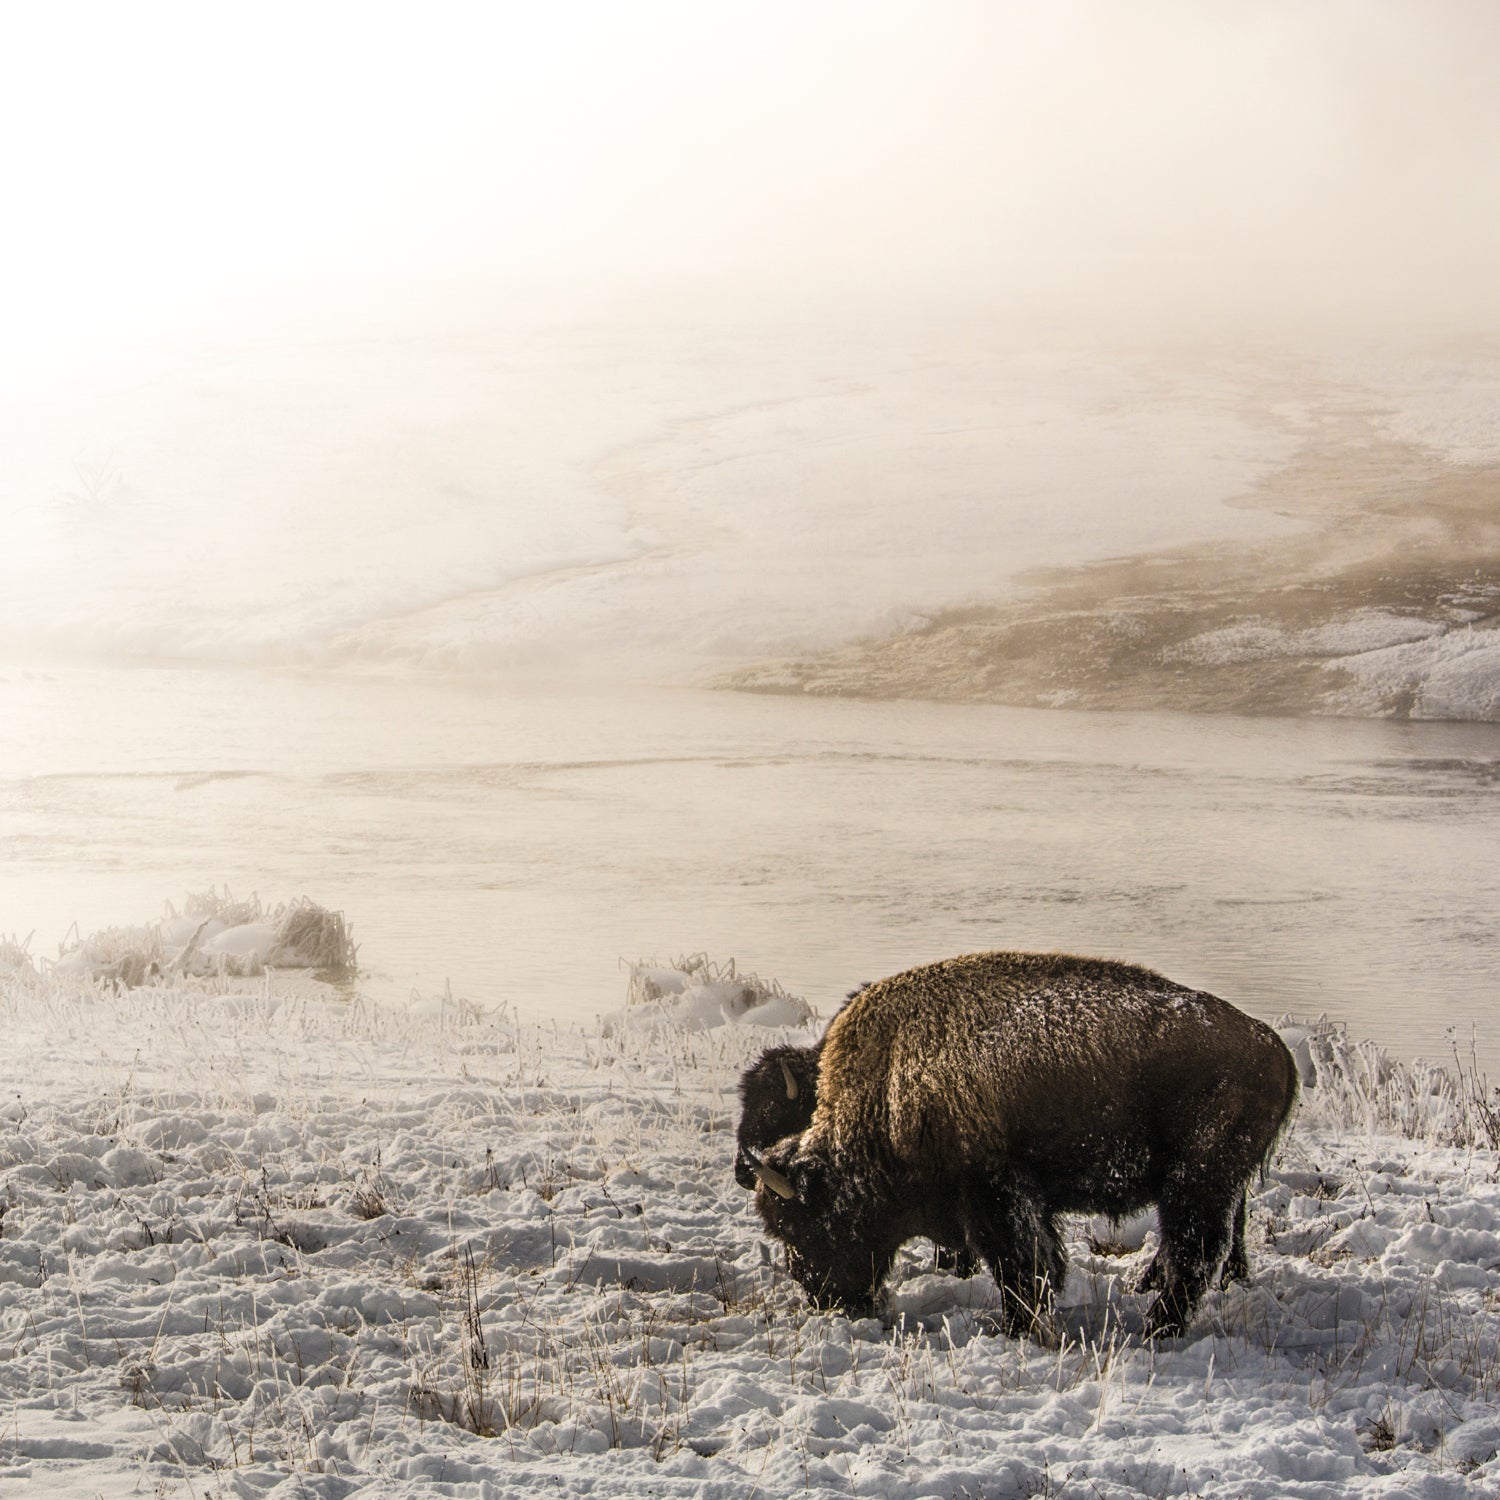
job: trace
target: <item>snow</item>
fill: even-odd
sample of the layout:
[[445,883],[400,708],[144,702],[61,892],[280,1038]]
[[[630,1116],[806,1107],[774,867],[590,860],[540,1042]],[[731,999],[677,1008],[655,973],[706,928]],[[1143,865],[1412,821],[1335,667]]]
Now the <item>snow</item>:
[[1017,1343],[992,1332],[993,1283],[935,1274],[927,1246],[908,1248],[880,1320],[815,1314],[779,1268],[731,1171],[739,1070],[771,1041],[809,1042],[816,1031],[740,1025],[561,1030],[447,995],[401,1009],[282,990],[284,976],[211,977],[125,990],[76,976],[20,970],[0,982],[6,1048],[0,1098],[0,1477],[25,1495],[384,1496],[880,1495],[915,1500],[984,1495],[1467,1496],[1500,1493],[1500,1190],[1492,1105],[1472,1079],[1400,1066],[1322,1024],[1288,1032],[1312,1086],[1252,1203],[1252,1281],[1211,1295],[1186,1338],[1149,1345],[1139,1335],[1145,1301],[1127,1290],[1156,1243],[1152,1224],[1071,1226],[1072,1270],[1051,1342]]
[[1418,353],[1363,349],[1356,355],[1327,360],[1325,367],[1330,375],[1362,387],[1379,407],[1378,426],[1394,440],[1427,446],[1456,464],[1482,464],[1500,461],[1500,352],[1476,343],[1466,348]]
[[1162,652],[1163,660],[1216,665],[1298,656],[1345,658],[1442,635],[1445,627],[1442,623],[1375,609],[1363,609],[1303,630],[1286,630],[1266,620],[1241,621],[1200,634]]
[[666,963],[643,960],[629,966],[626,1007],[601,1018],[601,1033],[607,1037],[626,1030],[638,1032],[694,1031],[736,1024],[779,1027],[805,1025],[813,1021],[813,1011],[806,1001],[785,991],[777,981],[765,981],[753,974],[739,974],[733,959],[720,966],[701,953]]
[[1336,696],[1345,711],[1365,712],[1404,693],[1410,698],[1409,716],[1416,719],[1500,721],[1500,629],[1466,626],[1442,635],[1340,658],[1332,663],[1350,673],[1353,685]]
[[1399,716],[1417,719],[1500,722],[1500,632],[1490,623],[1462,623],[1467,611],[1456,610],[1454,623],[1366,608],[1303,630],[1289,630],[1264,619],[1243,620],[1193,636],[1161,651],[1162,662],[1209,666],[1278,660],[1311,659],[1327,670],[1345,674],[1345,680],[1327,694],[1326,707],[1331,712],[1372,717],[1388,716],[1399,705]]

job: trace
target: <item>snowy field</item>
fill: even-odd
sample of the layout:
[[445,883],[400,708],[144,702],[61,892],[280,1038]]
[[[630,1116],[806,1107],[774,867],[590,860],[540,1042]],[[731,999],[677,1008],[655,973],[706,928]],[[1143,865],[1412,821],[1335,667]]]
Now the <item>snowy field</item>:
[[933,1274],[920,1244],[907,1248],[880,1321],[815,1314],[780,1270],[731,1171],[739,1070],[769,1042],[813,1033],[725,1020],[713,995],[633,1008],[588,1030],[540,1026],[448,997],[399,1009],[332,999],[302,978],[195,978],[119,992],[78,974],[38,976],[21,967],[0,988],[6,1042],[0,1122],[0,1495],[184,1497],[858,1495],[964,1500],[1018,1496],[1474,1496],[1500,1492],[1500,1173],[1493,1102],[1451,1076],[1398,1069],[1333,1033],[1304,1035],[1303,1060],[1318,1075],[1251,1206],[1252,1282],[1210,1296],[1187,1338],[1148,1346],[1138,1334],[1144,1302],[1127,1290],[1155,1239],[1147,1225],[1074,1224],[1065,1305],[1047,1344],[1016,1343],[991,1331],[992,1282]]

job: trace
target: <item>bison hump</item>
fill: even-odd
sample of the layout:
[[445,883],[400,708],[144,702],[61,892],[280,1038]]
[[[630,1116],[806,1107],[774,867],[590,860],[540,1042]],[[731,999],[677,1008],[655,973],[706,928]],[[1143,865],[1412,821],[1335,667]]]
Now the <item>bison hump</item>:
[[1191,990],[1133,965],[1061,954],[983,953],[942,961],[880,980],[858,994],[834,1021],[825,1039],[816,1124],[841,1149],[857,1145],[936,1165],[976,1153],[991,1155],[1039,1114],[1100,1109],[1125,1111],[1147,1128],[1147,1117],[1241,1069],[1249,1056],[1260,1050],[1266,1027],[1214,996]]

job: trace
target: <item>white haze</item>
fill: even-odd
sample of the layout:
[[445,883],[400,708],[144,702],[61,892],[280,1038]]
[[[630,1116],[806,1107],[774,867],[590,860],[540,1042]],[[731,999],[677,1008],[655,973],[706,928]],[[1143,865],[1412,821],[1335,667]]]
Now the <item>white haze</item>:
[[10,12],[0,43],[0,123],[8,148],[0,428],[0,643],[10,655],[71,653],[483,666],[614,649],[702,658],[815,645],[1002,590],[1020,567],[1264,528],[1264,520],[1222,510],[1300,438],[1263,376],[1100,353],[1200,340],[1450,339],[1500,328],[1499,14],[1489,4],[655,4],[258,8],[252,14],[181,5]]
[[1415,3],[896,4],[656,3],[646,5],[430,6],[415,16],[382,7],[259,6],[253,21],[203,7],[41,8],[7,17],[2,101],[8,153],[8,330],[89,338],[100,324],[220,319],[263,297],[304,318],[333,300],[358,308],[431,299],[457,283],[545,276],[564,298],[635,280],[754,283],[772,297],[870,293],[900,301],[940,292],[957,305],[1119,310],[1148,318],[1240,314],[1284,327],[1292,316],[1339,314],[1366,330],[1435,317],[1493,326],[1497,296],[1500,13],[1482,0]]

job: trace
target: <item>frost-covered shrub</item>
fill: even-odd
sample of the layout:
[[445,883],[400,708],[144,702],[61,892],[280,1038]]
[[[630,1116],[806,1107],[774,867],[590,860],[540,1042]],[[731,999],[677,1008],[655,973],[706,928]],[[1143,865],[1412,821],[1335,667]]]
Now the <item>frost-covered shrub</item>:
[[277,943],[278,963],[282,966],[307,967],[339,974],[353,973],[356,967],[357,946],[352,939],[352,929],[342,914],[320,906],[306,898],[299,899],[278,908],[274,914]]
[[[215,921],[227,928],[255,922],[261,919],[263,911],[259,898],[254,892],[246,899],[234,899],[226,884],[222,891],[216,887],[210,887],[206,892],[188,894],[184,901],[183,916],[196,922]],[[176,916],[170,901],[167,908],[169,916]]]
[[1352,1039],[1346,1027],[1325,1017],[1299,1024],[1284,1016],[1277,1026],[1297,1060],[1302,1079],[1304,1111],[1329,1124],[1395,1134],[1438,1144],[1500,1148],[1500,1090],[1490,1087],[1473,1054],[1465,1061],[1455,1047],[1452,1067],[1417,1060],[1409,1065],[1395,1060],[1373,1041]]
[[608,1036],[621,1029],[664,1025],[679,1030],[704,1030],[729,1025],[802,1026],[813,1018],[812,1008],[804,1000],[787,992],[778,981],[738,972],[733,957],[721,965],[701,953],[666,961],[651,959],[628,964],[626,1008],[603,1019],[603,1034]]
[[81,939],[74,931],[65,938],[51,967],[60,972],[107,981],[130,988],[174,975],[250,977],[274,968],[304,968],[338,976],[355,973],[357,948],[345,916],[301,898],[266,911],[257,896],[236,901],[226,888],[188,896],[181,914],[168,902],[164,916],[153,924],[105,929]]
[[0,938],[0,976],[27,975],[35,973],[29,952],[29,938],[24,942],[17,941],[13,936]]
[[161,934],[157,926],[133,926],[101,929],[85,938],[78,938],[70,945],[66,936],[54,966],[59,972],[105,980],[129,987],[137,987],[163,973],[164,948]]

